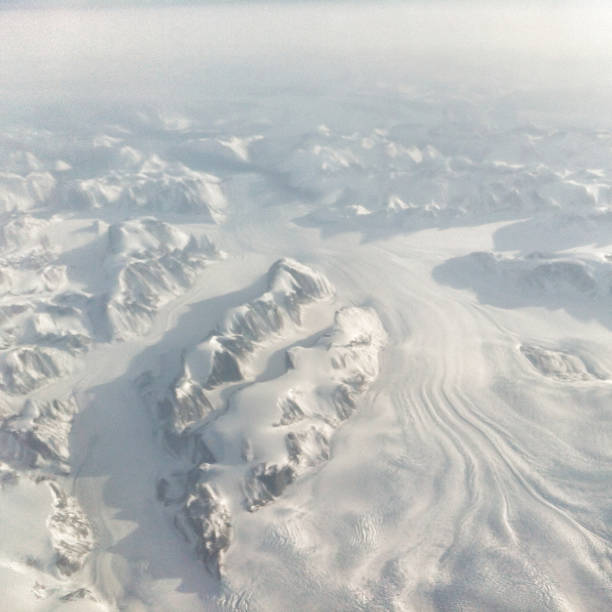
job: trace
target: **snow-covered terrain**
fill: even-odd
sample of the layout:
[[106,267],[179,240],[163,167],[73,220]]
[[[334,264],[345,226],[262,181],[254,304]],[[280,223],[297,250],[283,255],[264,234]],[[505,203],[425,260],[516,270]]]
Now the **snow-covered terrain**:
[[92,611],[481,610],[586,612],[612,610],[612,123],[609,118],[612,14],[606,6],[486,6],[481,3],[239,3],[142,7],[118,0],[110,10],[94,2],[0,6],[0,606],[9,611]]

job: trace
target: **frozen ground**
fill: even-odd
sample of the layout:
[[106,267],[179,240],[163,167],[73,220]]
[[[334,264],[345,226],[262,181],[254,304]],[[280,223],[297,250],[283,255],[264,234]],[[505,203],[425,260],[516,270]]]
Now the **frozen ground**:
[[[4,112],[0,133],[0,592],[7,611],[411,610],[604,611],[612,607],[612,124],[599,105],[608,85],[590,80],[612,57],[601,41],[606,12],[573,23],[571,12],[558,14],[547,26],[548,43],[571,31],[577,65],[563,62],[522,20],[537,14],[504,14],[525,35],[534,79],[512,60],[515,40],[495,38],[504,28],[497,13],[468,9],[339,8],[246,8],[224,7],[93,11],[0,11],[8,51],[0,61]],[[452,25],[467,35],[492,30],[467,52]],[[205,39],[216,44],[213,60],[200,60]],[[50,43],[47,70],[40,71],[41,41]],[[94,38],[77,53],[90,32],[107,32],[109,42]],[[297,39],[285,31],[300,18]],[[183,39],[189,43],[181,52],[170,44]],[[424,73],[446,64],[436,79]],[[442,52],[437,42],[451,32]]]

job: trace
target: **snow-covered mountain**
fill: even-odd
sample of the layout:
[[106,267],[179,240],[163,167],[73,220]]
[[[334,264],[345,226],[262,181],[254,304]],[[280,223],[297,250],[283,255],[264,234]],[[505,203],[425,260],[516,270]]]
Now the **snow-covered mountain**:
[[0,610],[66,611],[507,610],[604,611],[612,608],[612,411],[612,130],[605,67],[611,64],[609,11],[602,7],[485,6],[481,3],[289,3],[283,5],[231,2],[86,10],[0,7]]

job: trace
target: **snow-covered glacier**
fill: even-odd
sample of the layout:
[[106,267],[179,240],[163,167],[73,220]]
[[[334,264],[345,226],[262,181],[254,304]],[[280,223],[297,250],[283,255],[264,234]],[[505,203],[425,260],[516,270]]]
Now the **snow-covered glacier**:
[[217,3],[59,1],[4,3],[0,11],[0,609],[14,611],[437,611],[602,611],[612,609],[612,124],[609,118],[612,14],[604,4],[443,2]]

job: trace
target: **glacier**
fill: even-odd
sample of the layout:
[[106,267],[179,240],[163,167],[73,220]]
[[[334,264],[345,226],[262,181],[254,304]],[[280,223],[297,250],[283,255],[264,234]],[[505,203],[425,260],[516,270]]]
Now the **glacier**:
[[0,584],[3,607],[10,611],[347,611],[550,610],[568,612],[612,609],[612,342],[612,90],[603,73],[612,63],[612,15],[605,4],[441,2],[136,3],[52,2],[5,3],[0,9]]

